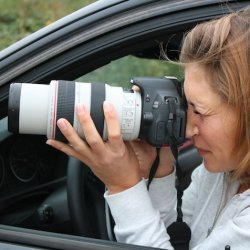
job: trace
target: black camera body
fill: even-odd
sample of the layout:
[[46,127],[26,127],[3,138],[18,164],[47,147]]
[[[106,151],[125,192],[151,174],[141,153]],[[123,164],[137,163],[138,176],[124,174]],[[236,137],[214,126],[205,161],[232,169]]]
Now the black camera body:
[[139,77],[131,79],[131,83],[140,87],[142,99],[142,108],[140,138],[147,140],[151,144],[157,147],[160,147],[164,145],[170,145],[170,140],[174,140],[177,146],[182,145],[185,141],[186,119],[186,102],[181,82],[179,82],[175,77]]

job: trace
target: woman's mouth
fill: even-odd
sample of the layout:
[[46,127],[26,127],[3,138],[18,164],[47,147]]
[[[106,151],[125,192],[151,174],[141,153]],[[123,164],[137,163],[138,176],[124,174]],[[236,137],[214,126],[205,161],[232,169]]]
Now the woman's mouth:
[[197,149],[198,153],[202,156],[204,156],[210,152],[210,151],[200,148],[197,147]]

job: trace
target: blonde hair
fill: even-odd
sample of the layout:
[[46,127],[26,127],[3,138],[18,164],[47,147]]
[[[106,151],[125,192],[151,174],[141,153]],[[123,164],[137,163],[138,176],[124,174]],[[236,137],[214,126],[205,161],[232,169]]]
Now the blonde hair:
[[212,78],[212,89],[222,97],[226,102],[237,110],[238,120],[235,141],[235,153],[241,155],[242,159],[238,167],[234,172],[234,177],[240,181],[244,185],[250,185],[250,57],[249,53],[250,35],[250,5],[244,10],[227,15],[218,19],[200,24],[193,28],[184,38],[180,58],[180,64],[185,65],[191,63],[196,63],[204,65],[211,72]]

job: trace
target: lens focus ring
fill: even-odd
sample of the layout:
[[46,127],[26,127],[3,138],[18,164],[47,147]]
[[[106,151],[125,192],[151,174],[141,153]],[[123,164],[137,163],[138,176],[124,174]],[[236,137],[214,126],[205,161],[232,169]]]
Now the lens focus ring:
[[[75,96],[75,82],[69,81],[64,81],[60,80],[59,82],[58,80],[58,87],[57,108],[57,112],[56,121],[61,118],[65,118],[69,121],[71,125],[73,125],[74,117]],[[55,135],[55,139],[58,140],[63,141],[67,141],[66,139],[57,126],[56,128]]]

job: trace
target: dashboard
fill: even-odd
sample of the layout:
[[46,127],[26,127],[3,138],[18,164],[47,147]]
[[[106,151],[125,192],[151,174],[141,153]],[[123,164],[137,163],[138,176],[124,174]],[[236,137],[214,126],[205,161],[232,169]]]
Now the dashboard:
[[36,209],[51,193],[59,187],[66,184],[68,157],[59,151],[54,149],[46,144],[47,136],[33,135],[19,135],[8,132],[7,125],[7,118],[0,120],[0,223],[5,224],[11,224],[7,214],[11,214],[11,223],[14,217],[13,214],[20,214],[20,209],[27,212],[28,211],[27,207]]

